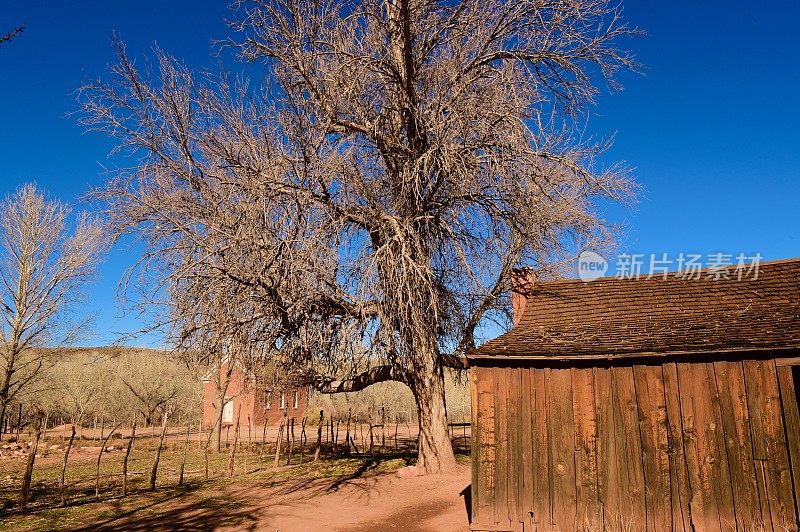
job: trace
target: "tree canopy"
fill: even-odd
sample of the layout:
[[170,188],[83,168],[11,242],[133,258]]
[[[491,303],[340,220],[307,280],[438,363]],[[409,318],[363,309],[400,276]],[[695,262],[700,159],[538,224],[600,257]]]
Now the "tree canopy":
[[598,203],[628,199],[633,185],[623,165],[598,166],[595,159],[608,145],[581,141],[580,127],[603,85],[616,89],[615,73],[635,64],[619,46],[620,38],[636,33],[621,20],[619,10],[605,0],[461,0],[393,0],[335,1],[281,0],[243,2],[239,9],[237,47],[243,59],[264,63],[264,80],[234,80],[226,74],[198,76],[160,50],[156,76],[141,72],[119,44],[119,62],[108,79],[87,85],[82,92],[85,125],[111,135],[140,158],[98,193],[119,233],[136,233],[150,246],[138,269],[154,279],[153,298],[167,303],[163,318],[181,344],[214,341],[302,367],[321,392],[351,391],[384,380],[398,380],[412,388],[420,415],[420,469],[427,472],[445,469],[454,463],[447,438],[442,366],[477,343],[480,328],[490,320],[508,324],[507,286],[514,267],[531,266],[547,276],[585,248],[608,240],[612,230],[599,215]]

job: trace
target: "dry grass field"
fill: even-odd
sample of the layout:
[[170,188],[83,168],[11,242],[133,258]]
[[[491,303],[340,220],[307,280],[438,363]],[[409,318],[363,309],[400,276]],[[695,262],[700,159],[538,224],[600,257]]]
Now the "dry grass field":
[[[298,446],[287,466],[285,453],[278,467],[274,467],[275,443],[248,442],[245,433],[236,455],[233,478],[228,476],[229,452],[209,453],[207,479],[203,443],[195,438],[188,443],[183,486],[177,485],[185,442],[176,428],[167,441],[161,456],[156,492],[149,491],[149,479],[158,440],[147,431],[136,440],[129,462],[129,495],[122,497],[122,463],[126,439],[112,438],[108,444],[116,449],[104,453],[101,460],[99,501],[95,499],[95,476],[99,442],[85,438],[95,435],[86,430],[84,440],[75,440],[66,475],[67,507],[60,506],[59,482],[63,457],[63,446],[37,459],[33,477],[31,500],[25,513],[15,508],[26,460],[20,456],[0,460],[0,530],[104,529],[135,530],[188,530],[192,529],[275,530],[276,523],[283,530],[353,530],[378,520],[409,522],[397,513],[405,511],[421,516],[412,520],[422,526],[419,530],[438,529],[439,525],[424,526],[425,519],[449,519],[467,525],[466,512],[460,492],[469,482],[466,465],[455,475],[444,478],[399,479],[396,475],[385,475],[412,463],[416,457],[411,434],[401,432],[397,451],[392,441],[382,452],[332,456],[330,447],[324,446],[322,460],[313,463],[310,446],[306,446],[302,465]],[[61,431],[54,431],[48,437],[48,445],[60,443]],[[460,447],[459,462],[469,462],[465,447]],[[463,445],[463,438],[456,438],[456,445]]]

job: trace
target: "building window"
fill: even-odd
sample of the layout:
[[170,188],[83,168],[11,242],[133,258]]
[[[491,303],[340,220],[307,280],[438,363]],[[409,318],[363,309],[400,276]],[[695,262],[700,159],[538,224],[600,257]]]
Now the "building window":
[[266,398],[266,404],[265,408],[266,410],[270,410],[271,408],[271,398],[272,394],[271,393],[267,393]]
[[223,409],[222,423],[232,423],[233,421],[234,401],[230,398],[226,396],[225,401]]
[[293,407],[295,410],[299,409],[299,392],[295,391],[294,394],[294,400]]
[[286,400],[285,393],[283,393],[281,394],[280,405],[280,409],[285,409],[286,407]]

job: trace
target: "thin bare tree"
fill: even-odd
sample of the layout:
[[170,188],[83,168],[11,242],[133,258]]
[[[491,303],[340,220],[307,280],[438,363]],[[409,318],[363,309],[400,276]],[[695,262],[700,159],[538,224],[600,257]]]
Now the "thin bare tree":
[[83,288],[93,278],[105,245],[102,226],[86,214],[80,214],[74,224],[69,223],[70,209],[58,201],[47,199],[32,183],[22,186],[0,203],[0,319],[3,325],[0,340],[0,420],[5,416],[7,405],[32,385],[41,374],[52,362],[57,350],[39,349],[46,345],[62,344],[73,341],[87,321],[68,319],[83,295]]
[[119,138],[119,147],[138,155],[134,167],[121,172],[98,193],[117,232],[137,234],[151,246],[134,270],[152,280],[152,300],[168,308],[163,320],[179,338],[220,335],[288,368],[302,367],[308,380],[322,393],[359,391],[377,382],[392,380],[407,384],[415,398],[419,423],[418,471],[428,473],[451,469],[455,462],[447,428],[443,370],[479,342],[487,323],[509,324],[508,284],[515,267],[536,267],[540,276],[554,276],[583,249],[606,244],[614,231],[600,216],[600,203],[630,199],[632,184],[626,167],[596,163],[608,143],[581,140],[583,123],[602,86],[617,88],[616,72],[635,65],[619,40],[633,33],[610,0],[347,0],[341,1],[267,0],[240,2],[237,46],[245,60],[263,62],[266,77],[261,84],[232,82],[229,76],[197,76],[163,52],[158,52],[159,74],[153,79],[137,69],[122,47],[110,79],[87,85],[81,93],[85,126]]

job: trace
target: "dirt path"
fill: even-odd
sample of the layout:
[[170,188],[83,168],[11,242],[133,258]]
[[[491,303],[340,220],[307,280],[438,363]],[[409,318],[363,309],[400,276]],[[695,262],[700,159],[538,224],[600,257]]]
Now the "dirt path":
[[289,486],[276,490],[266,488],[250,495],[268,502],[264,507],[257,508],[257,518],[250,529],[286,532],[303,531],[350,531],[357,532],[396,531],[418,532],[427,531],[469,531],[465,502],[461,493],[469,484],[469,469],[463,466],[456,474],[400,479],[395,473],[365,478],[319,481],[295,488]]
[[470,472],[468,466],[460,466],[455,474],[408,478],[400,478],[394,473],[363,477],[350,477],[281,482],[273,485],[230,485],[220,495],[228,504],[186,503],[178,498],[163,506],[153,515],[144,516],[133,514],[95,525],[86,529],[139,531],[150,530],[202,530],[293,532],[329,531],[334,532],[379,532],[386,531],[423,532],[465,532],[469,530],[465,501],[462,492],[469,486]]

